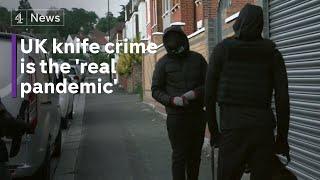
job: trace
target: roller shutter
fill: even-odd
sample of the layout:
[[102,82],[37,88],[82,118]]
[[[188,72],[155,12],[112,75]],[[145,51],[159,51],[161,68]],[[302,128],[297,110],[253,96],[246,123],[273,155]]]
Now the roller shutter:
[[291,119],[289,137],[291,151],[292,161],[289,165],[289,169],[296,173],[299,179],[308,180],[320,180],[320,0],[271,0],[269,3],[269,28],[270,38],[276,42],[278,48],[282,53],[286,63],[289,79],[289,84],[291,111]]

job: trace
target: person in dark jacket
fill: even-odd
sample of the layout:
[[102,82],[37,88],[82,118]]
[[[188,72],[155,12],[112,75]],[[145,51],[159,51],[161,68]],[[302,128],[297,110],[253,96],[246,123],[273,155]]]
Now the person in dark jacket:
[[188,38],[180,27],[172,26],[165,30],[163,38],[163,43],[168,53],[162,57],[156,64],[152,80],[152,85],[151,89],[153,98],[165,106],[167,114],[167,127],[169,138],[173,152],[172,153],[172,172],[173,180],[198,180],[201,152],[204,138],[205,124],[206,124],[203,111],[204,103],[203,99],[204,95],[204,87],[207,64],[204,58],[201,54],[189,50],[189,45]]
[[4,105],[2,103],[0,98],[0,174],[1,180],[10,180],[11,176],[7,167],[6,163],[8,160],[8,152],[6,146],[6,145],[1,139],[2,137],[13,138],[21,137],[22,135],[30,129],[29,125],[28,125],[22,121],[17,120],[14,118],[12,116],[6,109]]
[[[205,94],[205,99],[208,121],[210,121],[210,132],[216,136],[220,135],[219,144],[218,175],[218,180],[235,180],[240,179],[247,163],[251,171],[251,180],[270,180],[272,175],[271,163],[274,152],[285,155],[289,154],[288,138],[289,116],[288,78],[283,57],[275,45],[271,40],[263,39],[261,35],[263,28],[263,12],[261,7],[247,4],[241,11],[239,16],[234,25],[235,36],[224,40],[216,46],[211,57],[210,57],[206,81]],[[275,99],[276,119],[271,107],[273,91]],[[220,118],[217,122],[216,113],[216,103],[218,103],[220,111]],[[274,128],[277,127],[276,141],[274,143]]]

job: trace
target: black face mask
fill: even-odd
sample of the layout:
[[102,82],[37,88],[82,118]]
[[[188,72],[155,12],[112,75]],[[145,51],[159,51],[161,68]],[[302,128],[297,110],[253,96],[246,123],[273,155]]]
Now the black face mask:
[[169,51],[174,54],[180,54],[185,51],[184,43],[183,41],[184,37],[180,33],[174,32],[169,32],[166,36],[166,45]]

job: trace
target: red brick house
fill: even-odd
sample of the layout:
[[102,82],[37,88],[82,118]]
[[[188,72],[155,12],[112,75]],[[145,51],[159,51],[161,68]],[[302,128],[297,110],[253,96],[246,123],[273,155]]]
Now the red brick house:
[[[320,80],[319,82],[320,75],[319,71],[320,67],[320,35],[319,31],[320,25],[320,5],[319,0],[284,0],[210,0],[165,0],[164,4],[167,8],[162,8],[162,14],[164,27],[168,27],[168,22],[172,23],[179,22],[184,25],[184,30],[189,36],[191,49],[202,53],[207,60],[215,45],[225,38],[234,35],[232,26],[241,9],[247,2],[261,6],[264,12],[265,22],[265,28],[263,32],[263,37],[272,39],[276,43],[277,47],[282,53],[286,63],[289,81],[289,86],[291,109],[291,118],[289,136],[289,140],[292,160],[287,167],[301,179],[310,180],[319,179],[320,175],[319,171],[320,163],[319,153],[320,151],[320,130],[319,126],[320,106]],[[166,53],[163,47],[159,46],[157,53],[145,55],[143,63],[143,77],[144,101],[152,105],[159,111],[164,112],[162,106],[153,100],[150,89],[152,73],[157,60]],[[170,15],[169,15],[167,6],[169,1]],[[156,8],[158,17],[161,12],[158,12],[160,8]],[[161,24],[157,23],[160,28]],[[157,2],[156,0],[149,0]]]

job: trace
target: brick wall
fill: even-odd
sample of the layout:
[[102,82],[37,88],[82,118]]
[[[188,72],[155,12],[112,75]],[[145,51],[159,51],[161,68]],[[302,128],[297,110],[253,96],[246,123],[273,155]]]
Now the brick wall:
[[[152,18],[153,11],[152,6],[152,0],[149,0],[147,4],[146,11],[147,9],[147,16],[146,18],[148,23],[146,28],[147,30],[147,34],[148,38],[151,38],[152,32],[152,25],[153,27]],[[150,19],[147,18],[149,18],[148,15],[149,13],[150,15]]]
[[120,76],[119,79],[119,83],[123,89],[130,93],[136,93],[137,88],[140,86],[142,86],[142,66],[139,64],[132,64],[132,67],[131,74],[127,76]]
[[188,35],[193,33],[196,29],[196,24],[195,5],[194,0],[181,0],[179,1],[174,1],[173,7],[176,7],[174,11],[173,13],[172,11],[171,20],[173,22],[182,22],[186,24],[184,27],[184,30]]
[[162,9],[162,0],[150,0],[149,7],[146,8],[150,11],[150,24],[147,25],[147,28],[148,34],[150,37],[152,33],[157,32],[162,32],[163,30],[162,10]]
[[163,15],[162,10],[162,0],[156,0],[157,2],[157,31],[153,31],[156,32],[163,32],[163,24],[162,13]]
[[161,33],[155,33],[151,35],[153,36],[152,37],[151,41],[156,44],[158,45],[162,44],[163,36],[163,34]]
[[193,37],[190,40],[189,38],[190,45],[190,49],[203,55],[208,62],[208,53],[206,43],[206,34],[207,33],[203,32],[199,34],[198,35]]
[[202,1],[203,0],[199,0],[196,4],[196,22],[197,22],[204,19],[204,9]]
[[148,54],[144,56],[142,64],[143,64],[142,75],[143,73],[143,81],[142,79],[143,85],[142,84],[143,90],[143,101],[154,106],[157,110],[163,113],[165,113],[164,107],[153,99],[152,97],[151,90],[152,77],[155,65],[158,59],[165,55],[166,52],[164,47],[160,47],[162,48],[159,48],[156,54]]
[[202,0],[196,0],[195,3],[195,12],[196,28],[198,29],[204,27],[204,8]]
[[232,14],[236,13],[241,10],[244,6],[245,4],[249,3],[253,4],[256,2],[253,0],[232,0],[231,6],[227,9],[227,16],[231,16]]
[[182,19],[181,14],[181,9],[180,2],[174,2],[173,7],[173,9],[171,13],[171,22],[181,22]]
[[233,35],[234,34],[233,29],[233,27],[232,27],[235,21],[234,21],[227,23],[224,22],[225,19],[238,12],[248,3],[254,4],[262,6],[262,1],[260,0],[232,0],[230,5],[225,4],[227,1],[225,0],[223,1],[222,1],[221,5],[224,4],[223,6],[217,8],[220,8],[221,12],[221,23],[223,23],[219,26],[222,26],[222,39]]
[[128,86],[128,78],[125,76],[119,76],[119,83],[120,87],[126,90]]
[[181,0],[180,3],[182,11],[181,14],[181,22],[187,23],[186,24],[184,28],[185,31],[188,35],[192,33],[196,30],[195,13],[195,5],[194,0]]
[[149,25],[148,23],[146,29],[147,27],[147,34],[148,38],[151,38],[152,34],[152,26],[150,22]]

